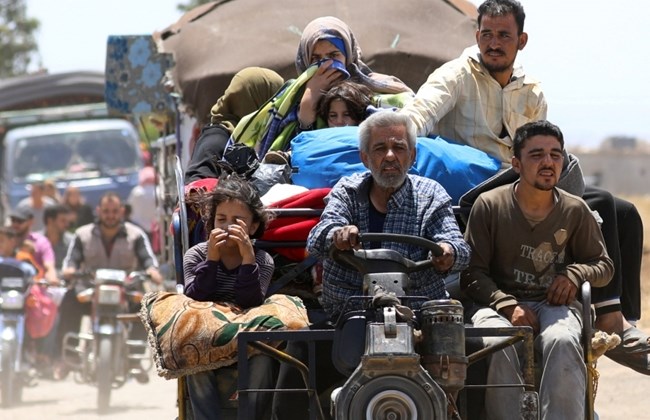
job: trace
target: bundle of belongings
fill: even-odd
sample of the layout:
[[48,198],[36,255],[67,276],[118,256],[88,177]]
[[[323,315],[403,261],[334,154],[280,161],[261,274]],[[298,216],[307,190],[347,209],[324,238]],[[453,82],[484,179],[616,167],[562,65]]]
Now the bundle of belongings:
[[[184,295],[166,292],[150,292],[144,296],[139,315],[148,332],[148,338],[153,354],[159,376],[169,379],[231,365],[237,362],[237,335],[243,331],[294,330],[307,327],[309,323],[305,307],[299,298],[280,294],[273,295],[266,299],[262,305],[244,310],[232,303],[220,302],[198,302]],[[248,348],[248,358],[259,352],[254,349]],[[277,347],[281,343],[268,343]]]

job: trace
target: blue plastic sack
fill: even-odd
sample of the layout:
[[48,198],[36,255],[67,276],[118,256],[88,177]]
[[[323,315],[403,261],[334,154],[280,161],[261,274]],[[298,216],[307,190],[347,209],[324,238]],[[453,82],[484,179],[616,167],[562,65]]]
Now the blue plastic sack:
[[[293,183],[310,189],[332,187],[343,176],[367,170],[361,162],[358,149],[358,127],[340,127],[301,132],[291,142],[291,164],[295,171],[291,178]],[[439,137],[435,138],[417,137],[416,162],[409,172],[436,180],[445,188],[451,197],[453,203],[457,204],[461,196],[474,187],[497,173],[501,166],[499,160],[477,149],[468,146],[451,143]]]
[[291,177],[292,183],[311,189],[331,187],[343,176],[368,170],[361,162],[358,149],[358,126],[327,128],[302,132],[291,140],[291,165],[294,172]]

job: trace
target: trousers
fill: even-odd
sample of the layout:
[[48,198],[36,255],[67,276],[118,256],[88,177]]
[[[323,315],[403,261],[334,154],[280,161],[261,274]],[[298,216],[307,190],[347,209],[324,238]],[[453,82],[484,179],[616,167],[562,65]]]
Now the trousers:
[[[582,324],[579,311],[573,307],[550,305],[544,302],[519,302],[532,308],[539,318],[540,332],[534,340],[535,353],[541,355],[541,359],[535,361],[542,364],[543,371],[539,388],[541,420],[573,419],[585,418],[586,368],[582,357],[581,336]],[[519,346],[515,345],[496,352],[489,357],[487,384],[523,384]],[[493,420],[518,418],[519,403],[523,388],[487,388],[485,396],[485,407],[487,418]],[[476,327],[512,327],[510,322],[491,308],[482,308],[475,313],[472,320]],[[484,337],[483,342],[486,347],[504,339],[501,337]]]
[[[224,378],[227,374],[224,368],[196,373],[187,376],[187,385],[190,403],[192,407],[192,411],[195,419],[208,420],[221,420],[225,418],[221,411],[221,401],[230,397],[230,395],[224,395]],[[277,362],[271,357],[264,355],[256,355],[250,359],[250,388],[256,389],[274,388],[275,378],[277,374]],[[256,408],[252,418],[261,419],[269,418],[269,413],[271,402],[271,394],[259,393],[252,393],[249,398],[251,405]],[[236,377],[225,377],[225,381],[236,381]]]
[[[608,253],[614,264],[615,271],[612,279],[609,284],[603,287],[593,289],[593,296],[592,300],[595,304],[620,298],[620,306],[616,306],[611,310],[621,310],[627,320],[638,320],[641,316],[640,278],[643,249],[643,227],[642,220],[635,206],[628,201],[619,198],[604,190],[591,186],[587,186],[582,197],[592,210],[597,210],[602,220],[601,229]],[[606,308],[604,312],[609,312]]]

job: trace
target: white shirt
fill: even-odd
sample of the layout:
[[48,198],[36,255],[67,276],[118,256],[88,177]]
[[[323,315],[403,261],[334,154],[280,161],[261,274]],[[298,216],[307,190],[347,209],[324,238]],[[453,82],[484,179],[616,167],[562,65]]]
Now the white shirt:
[[416,125],[419,136],[440,136],[448,140],[479,149],[501,160],[505,166],[510,166],[512,154],[511,145],[516,129],[528,122],[546,119],[547,105],[539,82],[525,75],[521,66],[516,63],[511,80],[503,89],[480,62],[478,46],[474,46],[466,49],[460,57],[444,64],[432,73],[418,91],[414,100],[402,109]]

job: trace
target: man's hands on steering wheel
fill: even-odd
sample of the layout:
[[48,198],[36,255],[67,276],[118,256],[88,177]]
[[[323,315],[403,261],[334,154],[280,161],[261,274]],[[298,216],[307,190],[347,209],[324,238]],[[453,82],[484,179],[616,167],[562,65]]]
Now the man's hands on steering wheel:
[[455,258],[454,251],[450,244],[443,242],[439,242],[438,245],[442,248],[443,252],[442,255],[437,256],[433,255],[431,256],[432,263],[436,271],[443,273],[449,271],[453,265]]
[[334,231],[333,236],[333,246],[340,250],[344,250],[359,249],[360,245],[359,238],[359,231],[357,226],[351,225],[347,225]]
[[[351,250],[356,250],[360,249],[359,231],[358,227],[353,225],[347,225],[333,231],[333,246],[337,249],[342,251]],[[435,270],[442,273],[447,272],[453,266],[455,258],[454,251],[451,245],[445,242],[436,243],[442,249],[442,253],[439,255],[435,255],[432,251],[431,256],[431,261]]]

